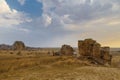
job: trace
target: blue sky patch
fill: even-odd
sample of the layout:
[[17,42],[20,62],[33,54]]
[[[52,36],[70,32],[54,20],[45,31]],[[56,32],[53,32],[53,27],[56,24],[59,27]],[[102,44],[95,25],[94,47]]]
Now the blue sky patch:
[[35,0],[26,0],[24,5],[22,5],[16,0],[6,0],[8,4],[12,9],[16,9],[17,11],[21,11],[27,13],[32,17],[37,17],[42,15],[42,3],[38,2]]

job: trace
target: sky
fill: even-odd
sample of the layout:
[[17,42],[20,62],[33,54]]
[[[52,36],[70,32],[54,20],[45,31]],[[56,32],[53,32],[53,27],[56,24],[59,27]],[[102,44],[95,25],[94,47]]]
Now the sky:
[[67,44],[77,48],[77,44],[78,40],[83,40],[87,38],[91,38],[95,40],[100,43],[101,43],[102,46],[119,47],[120,47],[120,0],[0,0],[0,44],[7,43],[5,44],[10,44],[10,45],[14,43],[14,41],[23,41],[27,46],[40,47],[59,47],[64,44]]

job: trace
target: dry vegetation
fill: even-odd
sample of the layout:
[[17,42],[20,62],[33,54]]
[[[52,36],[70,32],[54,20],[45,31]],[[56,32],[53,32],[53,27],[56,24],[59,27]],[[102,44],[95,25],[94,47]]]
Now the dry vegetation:
[[68,56],[59,57],[61,56],[56,56],[48,55],[47,52],[49,51],[44,51],[45,50],[41,51],[0,51],[0,80],[120,80],[120,57],[119,55],[115,56],[114,54],[112,61],[112,65],[110,66],[103,66],[99,65],[89,64],[88,61],[83,61],[79,60],[76,58],[72,56],[66,57]]

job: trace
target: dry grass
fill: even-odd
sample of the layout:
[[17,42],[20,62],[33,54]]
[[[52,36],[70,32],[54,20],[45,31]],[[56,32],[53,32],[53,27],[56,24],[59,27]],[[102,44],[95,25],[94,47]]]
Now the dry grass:
[[20,51],[21,55],[17,55],[18,51],[1,51],[0,54],[0,80],[120,80],[120,56],[113,56],[112,65],[108,67],[102,66],[92,65],[88,63],[90,62],[85,61],[81,61],[71,56],[72,57],[62,56],[64,57],[55,56],[51,56],[46,53],[48,52],[32,51]]
[[120,68],[120,56],[114,56],[112,60],[112,65],[111,66],[113,67]]

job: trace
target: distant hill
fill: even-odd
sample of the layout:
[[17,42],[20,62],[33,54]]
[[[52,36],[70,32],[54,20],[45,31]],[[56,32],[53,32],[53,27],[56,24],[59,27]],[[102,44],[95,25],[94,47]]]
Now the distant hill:
[[[45,47],[47,48],[36,47],[32,47],[26,46],[26,50],[45,50],[49,51],[52,50],[56,50],[56,51],[60,49],[60,48],[55,47],[57,48],[51,48]],[[13,46],[12,45],[4,44],[0,44],[0,50],[12,50],[13,48]]]
[[[4,44],[0,44],[0,50],[12,50],[13,46],[12,45]],[[29,47],[26,47],[26,50],[35,50],[40,48]]]
[[10,45],[4,44],[0,44],[0,50],[8,50],[12,49],[12,46]]
[[110,51],[120,51],[120,48],[111,48]]

